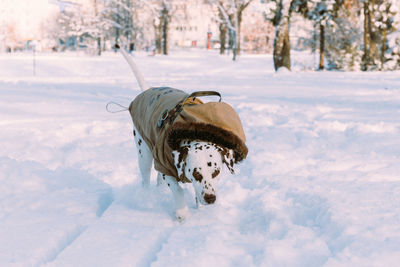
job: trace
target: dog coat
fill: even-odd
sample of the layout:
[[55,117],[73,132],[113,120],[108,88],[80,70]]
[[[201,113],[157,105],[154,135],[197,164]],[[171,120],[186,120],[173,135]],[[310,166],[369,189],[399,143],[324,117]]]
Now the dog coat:
[[180,144],[182,140],[193,140],[211,142],[217,144],[223,148],[232,149],[235,163],[242,161],[247,156],[248,150],[245,144],[246,139],[239,116],[237,114],[229,104],[222,102],[213,102],[203,103],[197,98],[191,97],[183,91],[167,87],[151,88],[143,92],[134,99],[130,105],[129,110],[135,127],[151,150],[154,160],[154,166],[156,170],[167,175],[175,177],[179,181],[188,183],[188,179],[179,177],[174,162],[172,151],[180,149]]

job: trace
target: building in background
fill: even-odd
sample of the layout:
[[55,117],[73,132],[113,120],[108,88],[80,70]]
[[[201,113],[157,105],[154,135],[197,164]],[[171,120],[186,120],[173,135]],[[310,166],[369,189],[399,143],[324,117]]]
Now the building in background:
[[211,6],[202,1],[196,0],[198,1],[176,1],[173,10],[174,13],[172,19],[170,27],[170,42],[173,47],[197,47],[206,48],[208,43],[208,38],[214,41],[218,34],[218,28],[214,18],[215,14]]

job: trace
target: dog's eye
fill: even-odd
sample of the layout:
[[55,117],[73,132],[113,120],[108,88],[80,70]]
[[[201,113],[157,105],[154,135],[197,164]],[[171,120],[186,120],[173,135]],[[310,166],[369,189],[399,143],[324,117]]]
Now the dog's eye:
[[194,177],[196,181],[201,182],[203,178],[202,174],[201,173],[197,171],[197,168],[194,168],[193,173],[193,177]]

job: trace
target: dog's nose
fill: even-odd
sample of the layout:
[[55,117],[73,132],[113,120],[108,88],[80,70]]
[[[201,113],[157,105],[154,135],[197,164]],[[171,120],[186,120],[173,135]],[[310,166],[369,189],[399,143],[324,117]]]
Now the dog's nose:
[[212,194],[205,194],[204,196],[204,200],[207,202],[205,203],[212,204],[215,202],[216,198],[216,196]]

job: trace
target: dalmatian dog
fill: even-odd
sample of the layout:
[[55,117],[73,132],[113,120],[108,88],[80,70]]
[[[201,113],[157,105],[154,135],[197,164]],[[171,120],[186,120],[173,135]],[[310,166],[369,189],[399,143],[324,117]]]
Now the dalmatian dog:
[[[177,170],[179,176],[184,175],[190,180],[194,188],[197,208],[200,205],[206,205],[215,203],[217,196],[217,186],[223,166],[227,166],[231,173],[235,172],[233,168],[234,165],[233,154],[232,150],[225,149],[215,144],[208,142],[189,140],[183,140],[180,145],[179,149],[173,151],[174,160],[174,164]],[[175,216],[178,221],[183,221],[190,212],[185,202],[183,189],[179,184],[177,178],[158,172],[157,181],[157,185],[165,184],[169,187],[173,195],[175,203]],[[139,166],[142,179],[142,185],[146,188],[150,183],[150,176],[153,159],[151,151],[147,144],[143,140],[138,131],[134,128],[133,132],[138,155]]]
[[[217,201],[217,185],[224,165],[232,174],[234,165],[244,159],[247,155],[248,150],[245,144],[245,138],[240,119],[233,109],[228,104],[221,102],[221,95],[219,103],[207,103],[199,106],[196,101],[193,93],[173,108],[164,113],[159,113],[162,104],[169,105],[175,94],[179,97],[187,94],[180,90],[164,87],[148,87],[143,77],[132,59],[125,50],[116,45],[115,48],[120,51],[130,66],[142,91],[132,102],[129,108],[134,126],[133,134],[138,153],[139,167],[144,188],[149,186],[151,169],[154,161],[154,167],[158,172],[157,185],[165,184],[171,189],[175,202],[175,215],[178,221],[184,220],[189,213],[189,209],[185,202],[183,189],[178,182],[191,182],[194,188],[197,207],[212,204]],[[201,115],[201,123],[193,124],[187,123],[179,129],[179,119],[191,117],[195,114]],[[173,126],[168,127],[159,122],[169,121],[165,124],[173,122]],[[167,134],[166,129],[172,129],[177,132]],[[170,137],[177,138],[174,142],[170,142]],[[181,112],[187,112],[185,116],[180,117]],[[187,129],[191,127],[191,134],[187,134]],[[215,125],[208,122],[209,118]],[[224,117],[225,109],[228,113]],[[165,130],[165,135],[160,134]],[[153,121],[155,117],[158,121]],[[186,100],[190,101],[187,105]]]

